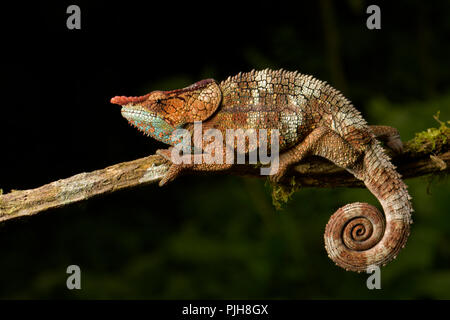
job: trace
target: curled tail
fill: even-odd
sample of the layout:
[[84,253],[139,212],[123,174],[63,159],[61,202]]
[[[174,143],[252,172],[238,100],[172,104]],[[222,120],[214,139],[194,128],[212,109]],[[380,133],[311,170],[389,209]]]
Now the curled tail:
[[384,215],[375,207],[366,203],[352,203],[341,208],[332,215],[326,227],[325,234],[325,247],[330,258],[339,266],[347,270],[356,271],[366,271],[368,267],[372,265],[383,266],[396,257],[398,253],[405,245],[410,232],[411,216],[412,208],[409,195],[406,186],[378,142],[374,140],[369,143],[365,152],[363,160],[354,168],[348,170],[364,183],[371,192],[380,202],[384,211]]

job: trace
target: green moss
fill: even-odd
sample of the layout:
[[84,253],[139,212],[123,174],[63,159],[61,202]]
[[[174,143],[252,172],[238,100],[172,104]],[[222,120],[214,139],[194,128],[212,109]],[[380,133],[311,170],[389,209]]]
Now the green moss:
[[434,117],[436,121],[440,124],[439,128],[429,128],[425,131],[420,132],[416,133],[414,138],[406,143],[406,147],[410,150],[414,152],[422,153],[423,152],[428,153],[432,152],[437,153],[443,150],[449,144],[450,138],[450,129],[447,125],[447,123],[450,124],[450,120],[446,122],[439,120],[439,111]]
[[299,190],[300,186],[295,180],[295,177],[292,177],[288,184],[272,183],[267,180],[270,185],[272,189],[272,202],[276,210],[281,210],[285,204],[289,201],[294,193]]

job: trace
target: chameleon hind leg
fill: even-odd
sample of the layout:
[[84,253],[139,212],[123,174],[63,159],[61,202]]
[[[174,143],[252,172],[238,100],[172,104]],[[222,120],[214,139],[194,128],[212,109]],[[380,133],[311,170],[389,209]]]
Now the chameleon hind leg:
[[333,162],[340,167],[348,168],[353,164],[358,161],[362,154],[362,152],[356,148],[334,131],[325,127],[320,127],[315,129],[301,142],[292,148],[281,154],[279,160],[279,166],[278,170],[268,177],[273,182],[279,182],[285,175],[290,166],[297,163],[309,155],[315,155],[323,157]]
[[389,126],[375,125],[374,125],[369,126],[369,127],[376,137],[378,139],[385,143],[387,147],[388,147],[397,153],[402,153],[403,149],[403,145],[401,139],[400,140],[400,135],[397,129]]

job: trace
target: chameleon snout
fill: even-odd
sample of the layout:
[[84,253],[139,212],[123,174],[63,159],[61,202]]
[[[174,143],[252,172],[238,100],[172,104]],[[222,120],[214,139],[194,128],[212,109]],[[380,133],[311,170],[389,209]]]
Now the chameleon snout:
[[139,103],[144,101],[148,99],[149,94],[147,94],[143,96],[134,96],[130,97],[124,96],[116,96],[112,98],[111,98],[110,102],[113,104],[115,104],[123,106],[131,103],[134,104]]

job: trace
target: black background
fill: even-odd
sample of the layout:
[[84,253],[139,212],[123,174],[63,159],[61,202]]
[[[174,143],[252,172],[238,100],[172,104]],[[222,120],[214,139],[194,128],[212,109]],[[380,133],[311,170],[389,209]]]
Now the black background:
[[[449,6],[447,1],[426,2],[412,1],[378,3],[382,9],[382,30],[370,31],[365,27],[367,1],[333,3],[331,12],[323,9],[324,2],[211,2],[203,4],[191,2],[68,2],[62,1],[54,4],[18,4],[1,8],[1,57],[2,93],[0,118],[1,154],[0,187],[5,191],[34,188],[52,181],[152,154],[163,145],[144,136],[129,126],[121,116],[119,107],[108,102],[114,95],[140,95],[156,89],[175,89],[205,78],[223,79],[238,72],[261,68],[298,70],[329,82],[348,96],[363,113],[368,110],[368,98],[383,96],[394,103],[432,99],[448,92],[449,62]],[[224,271],[224,261],[198,262],[221,281],[213,289],[191,290],[189,279],[202,279],[197,265],[178,261],[168,262],[171,268],[165,273],[164,265],[145,271],[128,283],[126,261],[149,254],[158,261],[165,251],[157,251],[169,238],[197,224],[201,230],[214,230],[199,246],[206,246],[210,240],[229,241],[221,237],[221,222],[245,216],[251,226],[248,230],[236,228],[254,242],[260,241],[253,227],[258,228],[261,220],[253,211],[266,211],[268,197],[261,183],[232,177],[185,177],[163,189],[152,186],[117,193],[65,208],[52,210],[34,217],[6,223],[0,226],[1,258],[0,297],[5,298],[274,298],[357,298],[350,285],[348,291],[323,288],[313,280],[322,277],[299,270],[302,279],[295,288],[273,276],[273,284],[259,290],[250,283],[240,286],[240,281],[247,276],[238,263],[230,262],[230,271]],[[298,263],[311,268],[325,264],[336,284],[341,276],[348,280],[353,276],[332,266],[321,246],[323,227],[329,213],[325,209],[311,233],[317,241]],[[65,266],[70,264],[80,264],[87,274],[85,290],[80,294],[67,291],[64,286]],[[81,7],[81,30],[67,30],[67,6],[75,3]],[[375,297],[402,297],[408,288],[407,279],[396,278],[399,284],[394,293]],[[311,221],[322,208],[303,209],[308,198],[295,204]],[[448,250],[440,254],[439,262],[431,272],[448,270]],[[174,273],[188,276],[173,280],[178,289],[165,289]],[[284,255],[270,257],[284,271]],[[411,297],[435,297],[419,290]],[[316,201],[325,201],[320,190],[316,190]],[[384,124],[399,125],[386,115]],[[365,276],[358,276],[358,282],[364,288]],[[249,189],[259,189],[261,193],[245,194]],[[228,203],[220,209],[219,198]],[[436,110],[432,107],[428,113],[433,125],[431,116]],[[220,284],[236,283],[225,289]],[[240,238],[233,245],[238,252]],[[438,297],[448,297],[448,289]],[[445,229],[443,243],[449,239]]]

